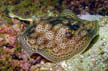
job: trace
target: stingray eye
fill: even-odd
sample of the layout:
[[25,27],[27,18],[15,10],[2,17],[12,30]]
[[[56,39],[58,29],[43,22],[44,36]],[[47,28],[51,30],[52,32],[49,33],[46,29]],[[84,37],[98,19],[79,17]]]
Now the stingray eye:
[[72,33],[69,31],[65,33],[66,37],[67,38],[71,38],[72,37]]
[[80,28],[79,24],[73,24],[75,25],[71,25],[70,28],[70,29],[74,30],[78,30]]

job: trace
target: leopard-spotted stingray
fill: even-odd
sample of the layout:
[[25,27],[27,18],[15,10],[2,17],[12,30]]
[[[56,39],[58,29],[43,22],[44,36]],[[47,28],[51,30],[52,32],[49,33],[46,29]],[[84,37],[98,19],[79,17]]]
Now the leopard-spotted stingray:
[[69,11],[65,11],[58,16],[49,17],[45,18],[39,18],[41,19],[37,22],[33,23],[33,25],[28,28],[18,39],[23,49],[24,48],[30,55],[30,56],[34,53],[36,53],[53,62],[59,62],[68,59],[77,54],[84,51],[89,45],[90,43],[96,35],[98,35],[99,26],[98,25],[96,21],[87,21],[79,19],[79,18],[72,13],[68,12]]

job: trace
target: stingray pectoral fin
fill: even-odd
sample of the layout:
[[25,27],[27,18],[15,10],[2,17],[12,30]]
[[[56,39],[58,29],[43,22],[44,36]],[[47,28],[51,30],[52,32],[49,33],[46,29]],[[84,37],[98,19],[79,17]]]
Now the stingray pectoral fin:
[[99,35],[96,35],[91,41],[87,48],[82,52],[82,54],[89,50],[91,47],[92,49],[92,47],[97,41],[99,39]]
[[99,37],[99,26],[97,22],[98,21],[95,21],[91,24],[96,24],[92,26],[94,26],[94,28],[92,28],[89,30],[87,30],[88,34],[89,39],[90,37],[89,43],[86,48],[86,49],[81,52],[84,53],[89,49],[95,44]]
[[[50,61],[56,63],[57,61],[54,57],[51,57],[53,56],[49,54],[48,50],[44,49],[38,49],[37,53],[45,58],[45,59]],[[60,61],[58,61],[58,62],[59,62]]]
[[18,39],[18,41],[23,49],[31,56],[33,52],[32,51],[30,47],[25,40],[25,37],[23,36],[19,36]]

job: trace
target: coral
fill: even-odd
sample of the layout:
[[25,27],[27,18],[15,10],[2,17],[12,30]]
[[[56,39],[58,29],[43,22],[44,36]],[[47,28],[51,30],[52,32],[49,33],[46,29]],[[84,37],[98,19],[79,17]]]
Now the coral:
[[16,40],[17,37],[20,33],[21,35],[21,31],[22,33],[24,28],[21,28],[25,25],[20,24],[22,23],[17,21],[17,20],[12,19],[12,23],[10,24],[6,23],[8,22],[2,23],[2,22],[1,20],[2,25],[1,23],[0,30],[0,39],[1,37],[0,43],[1,41],[0,46],[7,45],[14,46],[15,48]]

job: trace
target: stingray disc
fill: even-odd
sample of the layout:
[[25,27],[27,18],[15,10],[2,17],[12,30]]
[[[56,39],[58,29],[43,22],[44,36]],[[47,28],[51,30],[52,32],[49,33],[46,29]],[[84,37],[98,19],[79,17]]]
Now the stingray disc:
[[48,60],[52,61],[53,62],[58,62],[68,59],[77,54],[85,50],[89,45],[92,40],[98,33],[98,24],[95,22],[93,22],[81,20],[80,19],[76,17],[74,18],[73,16],[71,17],[64,15],[56,17],[52,17],[41,19],[40,20],[38,23],[33,23],[36,24],[32,27],[34,28],[29,29],[28,32],[26,31],[27,36],[23,34],[19,39],[22,46],[31,56],[33,53],[37,53],[44,57]]

